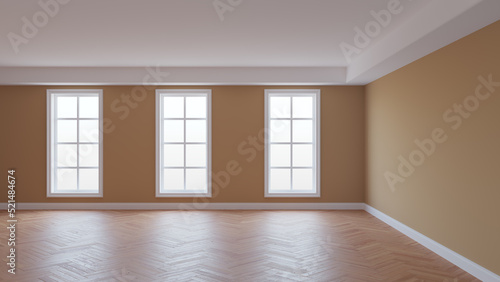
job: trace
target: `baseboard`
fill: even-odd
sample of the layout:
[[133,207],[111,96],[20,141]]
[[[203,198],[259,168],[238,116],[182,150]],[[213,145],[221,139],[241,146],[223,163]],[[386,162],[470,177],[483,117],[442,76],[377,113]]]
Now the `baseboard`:
[[[191,202],[189,203],[16,203],[16,210],[364,210],[365,203],[195,203]],[[7,208],[7,203],[1,203],[2,210]]]
[[377,218],[414,240],[440,256],[454,264],[482,281],[492,282],[495,281],[500,281],[500,276],[494,273],[457,253],[422,234],[398,221],[374,208],[368,205],[365,205],[365,210]]

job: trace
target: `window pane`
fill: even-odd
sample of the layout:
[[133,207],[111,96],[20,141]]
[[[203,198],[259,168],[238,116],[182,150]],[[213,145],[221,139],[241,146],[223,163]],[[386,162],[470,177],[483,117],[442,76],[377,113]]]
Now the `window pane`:
[[164,147],[164,166],[179,167],[185,166],[184,165],[184,145],[180,145],[176,144],[175,145],[169,144],[165,144]]
[[77,190],[77,169],[58,169],[57,172],[57,190],[61,191],[62,190]]
[[183,142],[184,140],[184,121],[182,120],[164,120],[164,142]]
[[269,188],[271,191],[280,190],[290,190],[291,188],[290,177],[290,169],[271,169],[270,172],[270,179]]
[[186,145],[186,166],[191,167],[195,166],[196,167],[206,167],[207,164],[206,159],[206,145]]
[[206,142],[207,140],[206,125],[206,121],[204,120],[187,120],[186,123],[186,142]]
[[271,142],[290,142],[290,121],[288,120],[271,120],[270,123],[270,138]]
[[206,191],[207,189],[207,174],[206,169],[186,169],[186,190],[199,190]]
[[312,191],[313,189],[313,170],[311,169],[294,169],[293,172],[293,190],[301,190]]
[[270,148],[270,166],[274,167],[278,166],[289,167],[290,165],[290,145],[271,145]]
[[57,166],[64,167],[76,167],[77,165],[77,145],[67,145],[61,144],[63,145],[57,145]]
[[79,190],[93,190],[88,192],[91,192],[98,191],[99,187],[99,173],[98,169],[80,169],[79,172],[80,173],[79,180]]
[[165,190],[184,190],[184,170],[182,169],[164,169],[163,188]]
[[164,114],[164,118],[183,118],[184,116],[184,97],[164,97],[163,100],[164,104],[163,108]]
[[208,122],[208,113],[209,109],[207,107],[210,102],[210,96],[203,94],[197,95],[198,91],[193,89],[193,92],[185,91],[174,92],[168,91],[155,91],[162,100],[163,113],[159,122],[164,122],[160,129],[163,130],[161,137],[163,142],[160,153],[163,159],[160,183],[161,181],[160,193],[178,193],[195,194],[200,191],[206,192],[208,186],[207,181],[208,178],[207,171],[209,152],[207,152],[209,140],[208,141],[209,128],[207,128]]
[[270,108],[269,106],[270,113],[270,117],[273,118],[290,118],[290,97],[270,97]]
[[57,97],[57,118],[76,118],[77,116],[77,97]]
[[313,97],[293,97],[293,117],[296,118],[312,118],[313,116]]
[[99,118],[99,98],[97,97],[79,97],[79,118]]
[[80,142],[99,142],[99,121],[97,120],[80,120],[79,123],[79,131],[80,129],[79,136]]
[[63,92],[57,91],[53,92],[49,90],[49,97],[51,102],[55,107],[51,109],[49,103],[48,109],[52,111],[48,114],[52,122],[47,138],[51,152],[49,168],[49,173],[55,177],[48,184],[49,195],[60,193],[68,193],[68,196],[81,196],[81,192],[89,192],[94,193],[100,191],[99,179],[101,174],[100,167],[100,137],[102,137],[100,130],[101,119],[100,110],[100,96],[101,90],[71,90]]
[[77,121],[75,120],[58,120],[57,123],[57,142],[77,142]]
[[311,145],[293,145],[293,166],[306,167],[312,167],[313,163],[313,146]]
[[186,117],[189,118],[206,118],[206,97],[186,97]]
[[313,142],[313,121],[311,120],[294,120],[293,123],[293,142]]
[[79,165],[85,167],[98,167],[99,165],[99,145],[89,144],[82,144],[84,145],[79,145]]

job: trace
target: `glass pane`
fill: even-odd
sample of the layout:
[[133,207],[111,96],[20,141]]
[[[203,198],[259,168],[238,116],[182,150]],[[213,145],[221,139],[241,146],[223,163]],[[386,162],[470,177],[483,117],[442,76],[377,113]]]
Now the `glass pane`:
[[184,140],[184,121],[182,120],[164,120],[164,142],[183,142]]
[[182,169],[164,169],[163,188],[164,192],[166,190],[184,190],[184,170]]
[[205,120],[187,120],[186,123],[186,142],[205,142],[207,141],[206,122]]
[[79,117],[82,118],[99,118],[99,97],[79,97]]
[[61,192],[65,190],[77,190],[77,169],[57,169],[57,184],[56,191],[60,191]]
[[77,145],[66,145],[62,144],[64,145],[57,145],[57,166],[64,167],[76,167],[77,165]]
[[57,142],[77,142],[77,121],[75,120],[58,120],[57,123]]
[[207,191],[207,176],[206,169],[186,169],[186,190],[196,190]]
[[290,121],[288,120],[271,120],[270,123],[270,141],[273,142],[290,142]]
[[76,118],[77,116],[77,97],[57,97],[57,118]]
[[80,169],[79,172],[80,173],[79,180],[79,190],[92,190],[87,192],[98,192],[99,190],[99,173],[98,169]]
[[186,145],[186,166],[195,167],[206,167],[207,163],[206,155],[207,155],[206,149],[206,145]]
[[80,142],[99,142],[99,121],[97,120],[80,120],[79,123],[79,131],[80,129],[79,136]]
[[293,172],[293,190],[301,190],[312,191],[313,189],[313,170],[311,169],[294,169]]
[[206,101],[207,97],[186,97],[186,117],[189,118],[206,118],[206,108],[207,106]]
[[164,97],[163,100],[164,104],[163,108],[164,114],[164,118],[183,118],[184,116],[184,97]]
[[312,118],[313,116],[313,97],[293,97],[293,117],[296,118]]
[[84,145],[79,145],[79,165],[83,167],[98,167],[99,165],[99,145],[89,144],[82,144]]
[[270,172],[270,178],[269,189],[270,191],[289,190],[291,189],[291,183],[290,169],[271,169]]
[[176,144],[175,145],[169,144],[165,144],[164,147],[164,166],[179,167],[183,167],[184,165],[184,145],[180,145]]
[[290,97],[270,97],[270,104],[269,108],[270,112],[270,117],[273,118],[290,118]]
[[306,167],[312,167],[313,163],[313,146],[311,145],[293,145],[293,166]]
[[312,120],[294,120],[293,123],[293,142],[313,142],[313,124]]
[[270,166],[274,167],[278,166],[289,167],[290,165],[290,145],[270,145]]

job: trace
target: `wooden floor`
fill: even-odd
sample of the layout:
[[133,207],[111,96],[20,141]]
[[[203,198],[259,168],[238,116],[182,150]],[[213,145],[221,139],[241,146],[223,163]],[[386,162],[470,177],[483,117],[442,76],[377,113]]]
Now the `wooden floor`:
[[[437,281],[478,281],[474,277],[438,256],[364,211],[117,211],[18,211],[18,222],[16,231],[17,263],[17,275],[8,274],[6,264],[8,229],[0,228],[0,245],[3,263],[0,277],[1,281],[229,281]],[[0,217],[7,220],[7,214],[3,212]]]

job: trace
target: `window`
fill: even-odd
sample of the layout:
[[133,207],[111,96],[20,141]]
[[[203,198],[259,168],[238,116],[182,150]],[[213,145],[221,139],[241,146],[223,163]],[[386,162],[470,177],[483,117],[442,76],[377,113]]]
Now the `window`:
[[102,90],[61,90],[47,90],[47,197],[102,197],[102,105]]
[[156,142],[157,174],[156,197],[178,197],[211,196],[211,90],[201,90],[156,90],[157,121]]
[[265,120],[267,132],[265,147],[266,161],[265,197],[320,197],[320,192],[319,178],[320,166],[319,152],[320,148],[320,124],[319,120],[320,100],[320,90],[265,90],[266,116]]

